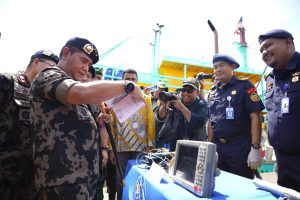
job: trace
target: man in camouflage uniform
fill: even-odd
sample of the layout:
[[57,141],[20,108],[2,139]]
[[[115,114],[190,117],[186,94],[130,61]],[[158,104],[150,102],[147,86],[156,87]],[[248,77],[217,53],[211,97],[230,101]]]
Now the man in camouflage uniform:
[[58,63],[58,57],[52,52],[43,50],[35,53],[32,57],[25,71],[21,71],[15,74],[5,73],[0,74],[0,197],[2,200],[11,199],[31,199],[32,181],[33,176],[32,169],[32,152],[30,136],[29,109],[29,92],[30,84],[35,76],[43,69],[50,65],[54,65]]
[[82,83],[76,80],[82,80],[88,71],[90,66],[98,61],[99,58],[97,48],[87,39],[75,37],[70,39],[63,47],[60,53],[60,60],[57,67],[48,68],[42,71],[32,83],[30,101],[31,108],[30,111],[33,131],[34,163],[34,180],[38,195],[38,199],[61,199],[68,200],[95,199],[97,180],[99,177],[99,140],[99,129],[97,131],[96,120],[87,104],[101,102],[119,95],[132,92],[132,97],[137,99],[143,100],[139,87],[130,82],[118,81],[111,82],[107,81],[95,81],[86,83]]

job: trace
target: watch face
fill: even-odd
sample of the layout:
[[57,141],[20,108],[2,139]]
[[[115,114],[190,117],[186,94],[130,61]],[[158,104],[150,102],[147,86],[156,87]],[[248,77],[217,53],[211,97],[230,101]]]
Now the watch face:
[[125,86],[125,92],[127,93],[131,93],[134,89],[134,84],[131,82],[127,82]]
[[258,144],[252,144],[252,147],[255,149],[259,149],[260,147],[260,145]]

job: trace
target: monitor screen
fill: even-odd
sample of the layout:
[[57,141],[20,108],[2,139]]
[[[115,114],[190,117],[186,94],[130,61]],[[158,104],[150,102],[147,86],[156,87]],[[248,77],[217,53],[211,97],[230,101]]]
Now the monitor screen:
[[174,175],[186,180],[192,183],[194,183],[195,177],[195,172],[197,163],[198,151],[198,147],[196,146],[190,146],[178,145],[178,153],[177,163],[176,167],[174,171],[175,172]]
[[203,197],[210,197],[212,193],[214,186],[214,171],[216,164],[216,145],[212,143],[203,141],[183,140],[178,140],[176,146],[175,156],[173,168],[171,168],[171,177],[176,183],[192,192],[197,195]]

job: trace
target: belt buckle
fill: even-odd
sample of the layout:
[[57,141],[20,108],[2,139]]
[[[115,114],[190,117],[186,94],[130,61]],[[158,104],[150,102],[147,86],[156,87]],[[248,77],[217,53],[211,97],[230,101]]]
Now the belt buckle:
[[219,138],[219,142],[223,144],[227,143],[226,139],[224,138]]

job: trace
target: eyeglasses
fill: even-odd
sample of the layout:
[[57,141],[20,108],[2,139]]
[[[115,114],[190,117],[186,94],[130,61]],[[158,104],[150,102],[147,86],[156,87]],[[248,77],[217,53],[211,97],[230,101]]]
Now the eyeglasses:
[[49,63],[45,61],[41,60],[38,60],[41,62],[46,64],[50,66],[55,66],[55,64]]
[[182,93],[186,92],[188,93],[192,93],[197,89],[191,88],[182,88],[181,91]]

